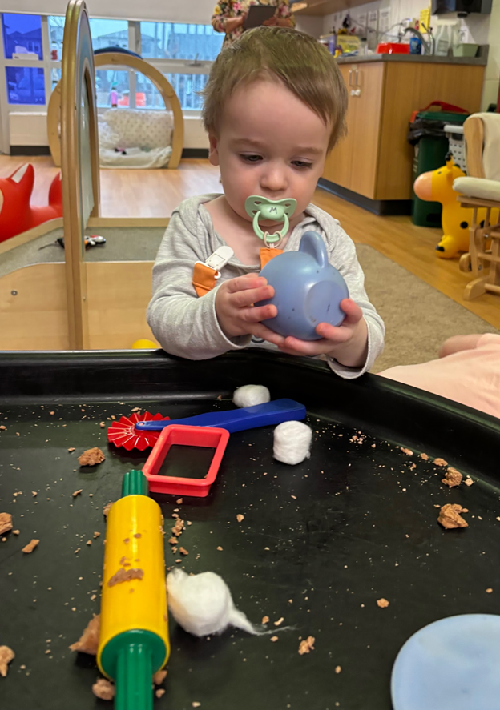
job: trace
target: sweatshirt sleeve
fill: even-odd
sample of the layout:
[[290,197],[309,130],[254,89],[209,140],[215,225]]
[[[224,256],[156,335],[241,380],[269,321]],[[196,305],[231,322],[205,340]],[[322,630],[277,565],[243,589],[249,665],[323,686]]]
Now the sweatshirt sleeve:
[[364,274],[358,261],[355,246],[353,242],[335,221],[335,232],[334,247],[329,261],[341,273],[347,284],[350,298],[361,308],[368,330],[368,351],[366,360],[362,368],[352,368],[344,366],[331,357],[325,357],[332,370],[345,379],[354,379],[369,371],[375,360],[380,354],[384,348],[385,329],[383,321],[369,300],[364,285],[365,279]]
[[147,309],[147,321],[154,335],[164,350],[170,354],[193,360],[213,358],[228,351],[241,349],[250,343],[250,336],[238,337],[231,340],[226,337],[219,326],[215,308],[215,300],[218,286],[202,297],[198,297],[192,284],[193,267],[197,261],[205,261],[207,256],[202,253],[200,236],[192,234],[181,219],[178,212],[174,212],[162,241],[153,269],[152,284],[152,298]]

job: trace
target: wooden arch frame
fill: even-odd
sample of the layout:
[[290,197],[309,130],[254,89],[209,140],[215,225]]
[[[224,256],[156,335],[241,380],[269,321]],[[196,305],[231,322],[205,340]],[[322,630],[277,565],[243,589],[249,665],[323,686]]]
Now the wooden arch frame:
[[[109,67],[109,66],[132,69],[146,76],[155,86],[159,92],[166,106],[170,106],[174,119],[172,146],[172,152],[167,167],[169,169],[177,169],[181,158],[183,147],[183,115],[179,100],[170,82],[154,67],[146,61],[135,56],[117,52],[106,52],[106,53],[94,55],[94,68]],[[61,112],[61,80],[52,92],[47,110],[47,131],[51,155],[56,166],[61,166],[61,149],[59,131]]]

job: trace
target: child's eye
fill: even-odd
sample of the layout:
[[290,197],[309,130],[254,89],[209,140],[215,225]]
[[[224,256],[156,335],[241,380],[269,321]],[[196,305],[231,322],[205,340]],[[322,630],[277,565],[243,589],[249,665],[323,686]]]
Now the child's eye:
[[300,169],[308,169],[312,168],[312,163],[304,161],[297,160],[292,162],[293,166]]
[[255,154],[241,154],[240,156],[243,161],[251,163],[256,163],[262,160],[262,156]]

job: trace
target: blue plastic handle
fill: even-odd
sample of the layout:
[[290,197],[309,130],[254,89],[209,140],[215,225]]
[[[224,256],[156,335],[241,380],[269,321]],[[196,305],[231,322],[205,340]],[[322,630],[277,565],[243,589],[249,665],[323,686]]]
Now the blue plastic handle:
[[304,406],[291,399],[278,399],[268,403],[226,411],[211,412],[182,419],[172,420],[162,420],[138,422],[134,425],[137,431],[160,431],[173,424],[178,424],[195,426],[216,427],[225,429],[230,433],[266,426],[276,425],[286,421],[301,420],[306,417],[306,410]]

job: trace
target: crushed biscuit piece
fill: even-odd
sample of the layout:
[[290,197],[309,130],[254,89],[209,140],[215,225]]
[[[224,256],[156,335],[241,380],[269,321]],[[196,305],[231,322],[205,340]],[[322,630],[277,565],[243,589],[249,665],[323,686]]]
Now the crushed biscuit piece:
[[19,530],[13,530],[13,535],[17,536],[21,533],[20,532]]
[[141,411],[141,408],[137,406],[135,407],[130,411],[133,412],[137,412]]
[[443,467],[447,467],[448,465],[448,463],[445,459],[441,458],[437,458],[433,460],[433,464],[437,466]]
[[75,451],[75,447],[70,447],[66,450],[68,450],[69,453],[70,451],[70,453]]
[[426,461],[430,458],[429,457],[427,454],[423,453],[421,453],[420,456],[421,459]]
[[33,498],[34,497],[35,497],[39,494],[35,491],[32,491]]
[[171,537],[168,541],[170,545],[177,545],[178,541],[177,538],[173,537]]
[[242,522],[243,518],[244,520],[244,515],[240,514],[239,514],[235,516],[237,517],[236,518],[238,522]]
[[201,703],[197,701],[193,701],[192,703],[192,707],[195,708],[196,708],[200,707]]
[[153,677],[153,681],[155,685],[161,685],[165,679],[167,675],[167,670],[160,670],[155,673]]
[[155,695],[157,698],[161,698],[165,693],[166,692],[164,688],[159,688],[155,690]]
[[376,602],[378,607],[381,608],[387,608],[389,605],[389,601],[383,598],[376,600]]
[[120,568],[108,581],[107,586],[112,587],[117,584],[121,583],[135,579],[142,580],[143,578],[143,569],[139,568],[134,568],[126,569]]
[[447,471],[444,478],[442,479],[442,483],[449,486],[450,488],[455,487],[460,485],[462,481],[462,474],[458,470],[453,467],[448,467]]
[[136,538],[137,539],[142,537],[141,533],[136,533],[135,535],[134,533],[134,538]]
[[407,455],[413,455],[413,451],[411,449],[404,447],[400,447],[402,452]]
[[81,489],[74,491],[72,494],[73,498],[75,498],[83,492],[83,489]]
[[459,504],[445,504],[441,509],[437,520],[445,529],[462,528],[468,527],[468,524],[465,519],[461,517],[460,513],[464,513],[468,512],[468,509],[464,508]]
[[274,642],[276,642],[278,640],[278,636],[275,635],[271,637],[271,641]]
[[76,554],[80,552],[80,548],[78,548],[73,552]]
[[300,641],[299,647],[298,651],[300,655],[305,655],[303,654],[308,653],[312,650],[314,650],[314,646],[315,638],[311,636],[308,636],[308,638],[304,640]]
[[491,588],[487,588],[486,591],[485,589],[486,593],[491,593],[493,592],[493,588],[489,587]]
[[78,460],[80,466],[94,466],[102,463],[105,459],[103,452],[97,447],[93,447],[81,454]]
[[261,622],[263,626],[269,622],[269,618],[267,615],[263,617]]
[[26,554],[30,554],[37,547],[39,543],[39,540],[33,539],[26,546],[22,548],[22,552]]
[[8,670],[8,666],[10,662],[14,659],[15,655],[14,651],[7,646],[3,645],[0,648],[0,674],[2,677],[6,677]]
[[1,425],[0,428],[1,431],[5,431],[6,430],[6,426],[5,425]]
[[4,534],[4,533],[9,531],[13,528],[12,519],[12,515],[8,513],[4,512],[0,514],[0,535]]
[[341,671],[341,666],[339,665],[337,665],[335,669],[335,673],[339,674]]
[[472,479],[468,476],[467,476],[465,481],[465,485],[469,487],[474,483],[473,479]]
[[99,425],[100,428],[105,428],[106,424],[105,426],[105,422],[100,422]]
[[99,531],[95,531],[93,535],[94,539],[98,538],[100,536],[100,532]]
[[95,615],[90,621],[77,642],[76,642],[69,647],[71,651],[74,651],[86,653],[90,655],[97,655],[99,642],[100,620],[99,615]]
[[223,548],[220,546],[218,546],[217,549],[219,551],[223,551]]
[[192,524],[192,522],[191,521],[187,521],[187,526],[191,526]]
[[284,617],[281,617],[281,618],[274,622],[273,622],[275,626],[278,626],[282,624],[284,620]]
[[93,543],[92,542],[91,540],[87,540],[86,544],[89,546]]
[[179,553],[185,556],[189,554],[187,550],[184,549],[186,548],[180,547],[179,548]]
[[103,678],[99,678],[93,686],[92,684],[92,691],[95,696],[103,700],[112,700],[115,696],[115,686],[108,680]]
[[103,508],[103,514],[106,518],[108,514],[110,509],[113,504],[112,502],[108,502]]
[[176,500],[176,504],[181,505],[183,502],[183,498],[180,498]]

